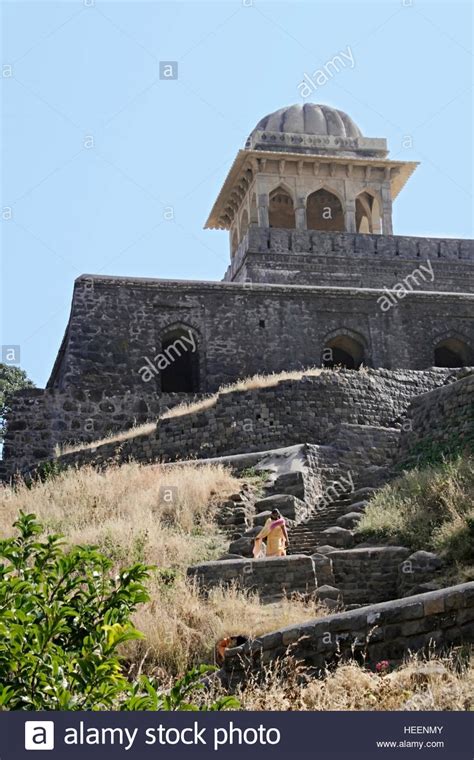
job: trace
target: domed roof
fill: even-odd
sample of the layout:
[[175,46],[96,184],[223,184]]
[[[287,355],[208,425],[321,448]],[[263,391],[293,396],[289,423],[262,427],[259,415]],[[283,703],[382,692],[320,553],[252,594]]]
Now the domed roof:
[[361,131],[350,117],[342,111],[325,105],[313,103],[297,104],[282,108],[266,116],[259,121],[252,133],[256,131],[262,131],[336,137],[351,138],[362,137]]

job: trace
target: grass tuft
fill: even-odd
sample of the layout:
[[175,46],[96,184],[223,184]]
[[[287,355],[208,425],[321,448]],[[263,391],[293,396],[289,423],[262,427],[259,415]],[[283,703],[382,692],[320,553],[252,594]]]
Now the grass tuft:
[[467,565],[474,563],[474,456],[460,455],[454,459],[421,469],[415,467],[378,491],[369,503],[363,516],[356,529],[364,538],[385,541],[395,541],[414,550],[430,550],[440,552],[449,560]]

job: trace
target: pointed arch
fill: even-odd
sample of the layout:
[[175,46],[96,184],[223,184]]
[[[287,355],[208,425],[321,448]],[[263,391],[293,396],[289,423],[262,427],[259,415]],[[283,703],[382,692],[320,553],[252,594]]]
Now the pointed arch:
[[341,328],[328,334],[325,339],[322,353],[321,362],[322,366],[329,368],[342,367],[348,369],[359,369],[362,364],[367,364],[367,344],[364,338],[358,333],[347,328]]
[[452,368],[467,366],[474,366],[474,351],[465,338],[458,333],[454,332],[438,337],[435,343],[433,351],[433,366]]
[[357,232],[369,232],[372,234],[381,234],[382,230],[382,215],[381,211],[382,207],[380,196],[373,188],[364,188],[356,197],[355,201],[356,209],[356,228]]
[[345,231],[344,209],[344,205],[342,200],[336,192],[324,186],[308,195],[306,202],[306,210],[307,228],[322,231],[337,231],[341,232]]
[[294,205],[293,198],[291,193],[282,182],[278,187],[271,191],[269,195],[269,226],[277,228],[295,229],[296,225]]

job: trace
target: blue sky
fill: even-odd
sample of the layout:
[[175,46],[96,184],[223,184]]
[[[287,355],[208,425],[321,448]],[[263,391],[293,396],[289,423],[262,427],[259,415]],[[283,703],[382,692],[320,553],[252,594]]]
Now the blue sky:
[[[2,232],[3,300],[2,344],[20,345],[22,366],[39,387],[46,383],[67,322],[73,281],[81,273],[191,279],[222,279],[228,260],[227,233],[201,229],[236,152],[261,116],[302,99],[297,88],[305,72],[310,74],[349,45],[355,65],[342,70],[314,94],[313,100],[347,111],[368,137],[387,137],[392,158],[422,162],[395,203],[394,229],[397,234],[472,237],[472,3],[383,0],[372,2],[231,0],[215,2],[118,2],[95,0],[3,2],[2,106],[3,120]],[[179,61],[177,81],[163,81],[158,77],[159,61]],[[173,207],[174,220],[165,219],[166,208]]]

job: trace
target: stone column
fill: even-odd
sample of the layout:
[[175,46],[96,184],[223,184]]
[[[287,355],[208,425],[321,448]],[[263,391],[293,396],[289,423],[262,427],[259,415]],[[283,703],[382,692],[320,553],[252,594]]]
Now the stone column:
[[381,234],[382,232],[381,218],[378,209],[378,204],[373,207],[372,216],[372,230],[373,234]]
[[298,197],[297,202],[295,208],[295,223],[296,229],[301,230],[306,230],[307,228],[306,212],[305,201],[304,197]]
[[355,198],[349,198],[351,199],[346,199],[344,212],[345,222],[345,231],[353,233],[357,231],[356,228]]
[[383,231],[382,229],[384,235],[393,235],[392,214],[392,201],[390,185],[388,182],[387,184],[383,186],[381,191],[382,199],[382,221]]
[[259,193],[257,199],[258,226],[269,228],[269,213],[268,209],[269,201],[269,197],[268,193]]

